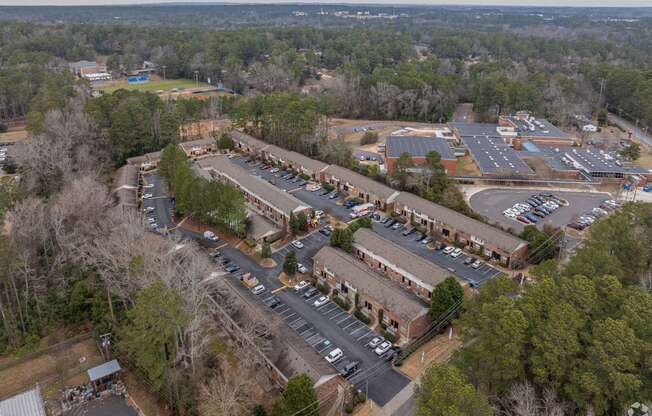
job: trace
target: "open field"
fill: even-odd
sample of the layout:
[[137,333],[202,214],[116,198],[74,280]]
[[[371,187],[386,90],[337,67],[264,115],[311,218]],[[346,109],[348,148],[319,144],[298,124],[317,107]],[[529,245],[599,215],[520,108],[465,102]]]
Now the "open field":
[[[154,92],[159,90],[168,91],[175,88],[182,89],[193,88],[197,87],[197,83],[193,80],[183,79],[177,79],[173,80],[152,80],[146,83],[136,84],[128,84],[126,80],[120,81],[111,81],[111,82],[95,86],[94,89],[103,91],[106,93],[111,93],[119,89],[132,90],[137,90],[145,92]],[[206,87],[210,85],[203,82],[199,82],[199,87]]]
[[27,137],[27,132],[23,123],[22,125],[14,126],[10,127],[6,133],[0,133],[0,143],[10,143],[18,141],[23,140]]
[[[56,394],[56,388],[48,389],[48,384],[57,384],[58,379],[68,381],[71,377],[80,381],[85,377],[84,370],[104,362],[98,350],[94,339],[90,338],[54,351],[44,353],[35,357],[0,370],[0,399],[18,393],[34,386],[36,382],[41,382],[45,395]],[[84,356],[83,363],[79,363]],[[83,377],[79,378],[80,373]]]

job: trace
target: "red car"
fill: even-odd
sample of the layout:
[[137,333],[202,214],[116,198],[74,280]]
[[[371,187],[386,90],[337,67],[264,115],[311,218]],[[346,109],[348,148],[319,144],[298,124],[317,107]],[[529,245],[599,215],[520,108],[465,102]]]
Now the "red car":
[[519,221],[527,225],[532,223],[530,221],[525,217],[521,215],[519,215],[515,218]]

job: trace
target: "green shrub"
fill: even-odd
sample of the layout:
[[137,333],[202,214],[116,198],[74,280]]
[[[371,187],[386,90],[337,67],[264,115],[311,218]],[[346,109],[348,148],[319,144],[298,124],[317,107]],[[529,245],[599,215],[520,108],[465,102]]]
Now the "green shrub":
[[318,283],[317,282],[316,287],[322,294],[327,295],[328,295],[330,290],[329,290],[328,286],[323,284]]
[[371,323],[371,319],[367,316],[358,308],[356,308],[356,310],[354,312],[354,316],[359,320],[365,324],[368,325]]
[[359,392],[356,396],[357,403],[362,404],[360,403],[365,403],[367,398],[365,394],[361,392]]
[[257,244],[255,241],[249,238],[248,238],[244,240],[244,243],[250,248],[252,248],[256,246]]
[[389,332],[385,329],[387,327],[383,325],[381,325],[381,326],[385,327],[381,329],[380,334],[388,341],[392,343],[395,343],[397,339],[397,337],[393,334]]
[[330,192],[334,190],[334,186],[327,182],[322,182],[321,185],[323,189]]
[[345,411],[347,414],[351,414],[353,412],[354,408],[355,407],[353,403],[347,403],[345,406]]
[[335,296],[333,299],[334,302],[343,309],[347,311],[349,310],[351,305],[349,304],[351,303],[344,299],[343,299],[338,296]]
[[310,180],[310,176],[306,174],[304,174],[303,173],[299,175],[300,178],[307,181]]

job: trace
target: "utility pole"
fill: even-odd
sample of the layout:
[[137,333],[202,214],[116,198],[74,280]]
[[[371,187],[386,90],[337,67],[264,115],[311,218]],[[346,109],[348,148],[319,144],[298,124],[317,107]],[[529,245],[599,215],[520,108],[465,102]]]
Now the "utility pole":
[[163,75],[163,80],[166,80],[166,65],[162,65]]
[[196,84],[196,88],[198,88],[198,70],[195,70],[194,72]]

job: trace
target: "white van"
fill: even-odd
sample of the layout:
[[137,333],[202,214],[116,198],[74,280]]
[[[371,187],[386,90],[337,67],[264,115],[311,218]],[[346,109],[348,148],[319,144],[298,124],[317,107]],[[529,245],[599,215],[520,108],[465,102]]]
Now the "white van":
[[373,203],[367,203],[363,204],[357,205],[352,208],[352,212],[350,214],[351,218],[356,218],[362,216],[363,216],[374,210],[375,206]]
[[211,241],[215,242],[219,240],[219,236],[218,238],[212,231],[206,231],[203,233],[203,237],[208,240]]

